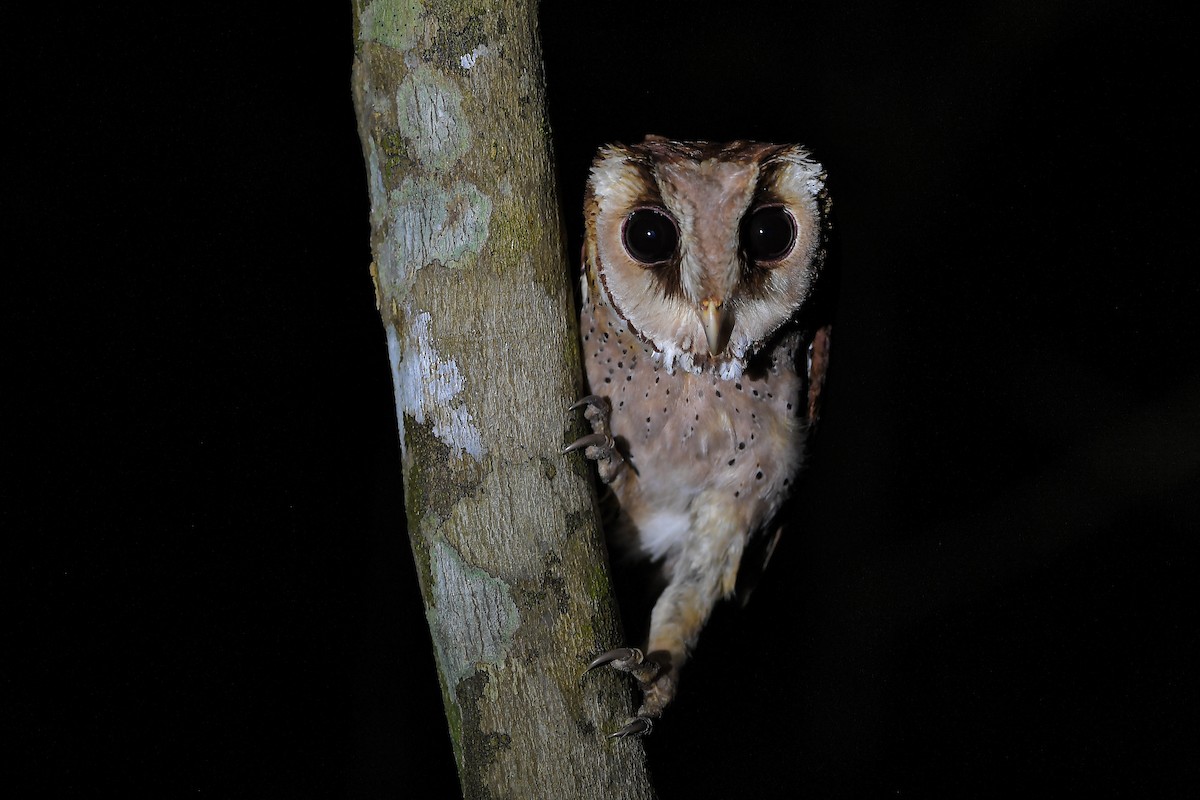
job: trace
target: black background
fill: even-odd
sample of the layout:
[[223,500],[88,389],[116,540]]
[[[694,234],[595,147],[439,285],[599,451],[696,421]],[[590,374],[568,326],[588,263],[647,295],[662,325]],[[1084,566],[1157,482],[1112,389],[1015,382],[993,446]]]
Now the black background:
[[[1055,796],[1163,797],[1194,781],[1194,559],[1188,547],[1200,523],[1200,289],[1192,234],[1196,180],[1192,27],[1144,3],[742,4],[548,4],[542,15],[551,119],[571,243],[577,253],[583,180],[595,146],[652,132],[680,138],[804,141],[829,169],[842,275],[831,388],[795,526],[747,609],[720,608],[683,677],[681,697],[646,743],[660,797],[1005,797],[1037,791]],[[13,780],[33,780],[37,796],[362,797],[457,796],[457,784],[404,522],[390,374],[369,280],[367,188],[348,86],[353,44],[348,3],[313,7],[63,7],[9,28],[5,184],[6,462],[1,515],[15,597],[5,612],[5,721],[18,733]]]

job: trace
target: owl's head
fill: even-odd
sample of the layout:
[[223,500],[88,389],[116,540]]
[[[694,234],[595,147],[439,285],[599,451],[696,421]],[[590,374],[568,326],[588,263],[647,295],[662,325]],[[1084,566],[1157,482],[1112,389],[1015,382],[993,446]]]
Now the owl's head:
[[602,298],[640,338],[655,349],[669,369],[677,366],[696,372],[712,369],[726,378],[740,373],[749,358],[779,329],[797,316],[812,292],[823,260],[823,224],[827,209],[823,168],[800,146],[738,141],[726,144],[672,141],[650,136],[642,144],[614,145],[601,148],[593,162],[586,200],[585,268],[591,270]]

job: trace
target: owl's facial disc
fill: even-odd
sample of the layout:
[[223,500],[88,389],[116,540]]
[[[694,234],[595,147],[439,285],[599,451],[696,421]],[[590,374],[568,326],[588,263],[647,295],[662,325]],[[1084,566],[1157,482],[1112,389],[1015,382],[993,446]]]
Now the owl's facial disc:
[[593,165],[586,204],[588,228],[584,259],[602,302],[671,369],[674,364],[690,371],[714,370],[726,378],[739,372],[774,332],[794,319],[809,295],[817,270],[821,231],[823,171],[800,146],[742,142],[720,145],[652,140],[630,147],[615,145],[601,149]]

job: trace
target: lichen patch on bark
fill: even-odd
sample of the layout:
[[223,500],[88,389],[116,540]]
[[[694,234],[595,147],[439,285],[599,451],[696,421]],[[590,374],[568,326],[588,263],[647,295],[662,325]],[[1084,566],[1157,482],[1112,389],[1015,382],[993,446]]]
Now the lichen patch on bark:
[[418,163],[430,170],[441,171],[456,163],[466,152],[470,145],[470,128],[462,107],[463,101],[462,95],[452,79],[428,65],[417,62],[411,66],[396,95],[398,129],[403,137],[407,140]]
[[395,391],[402,455],[407,460],[404,426],[405,414],[411,417],[419,424],[429,423],[434,436],[462,459],[464,453],[481,462],[484,454],[482,435],[465,406],[454,400],[463,389],[464,382],[455,359],[440,356],[430,335],[431,315],[427,312],[419,312],[411,318],[402,343],[394,325],[385,326]]
[[375,0],[364,7],[359,19],[359,36],[361,41],[374,41],[396,50],[403,51],[408,50],[415,46],[423,31],[424,23],[423,19],[425,10],[423,0]]
[[520,624],[520,614],[505,582],[466,562],[449,542],[436,534],[430,544],[430,565],[433,607],[428,610],[428,618],[442,669],[450,686],[455,687],[482,665],[503,662],[511,648],[513,636]]
[[394,243],[391,264],[398,285],[404,285],[410,278],[409,271],[434,264],[455,268],[466,268],[473,265],[488,236],[492,201],[474,185],[466,181],[457,181],[447,190],[435,181],[420,177],[407,177],[388,199],[393,210],[393,235],[389,238]]

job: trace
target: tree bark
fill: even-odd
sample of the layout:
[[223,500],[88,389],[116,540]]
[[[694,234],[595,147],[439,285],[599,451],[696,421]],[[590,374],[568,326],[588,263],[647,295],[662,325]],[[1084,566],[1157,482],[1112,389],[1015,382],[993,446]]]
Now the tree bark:
[[551,161],[535,3],[530,0],[354,0],[356,51],[353,85],[371,199],[373,274],[388,342],[400,431],[408,530],[418,570],[464,797],[652,798],[640,741],[606,738],[632,714],[628,685],[616,674],[580,675],[590,655],[621,642],[589,468],[579,455],[559,456],[562,446],[584,432],[579,417],[566,409],[582,390],[575,315]]

